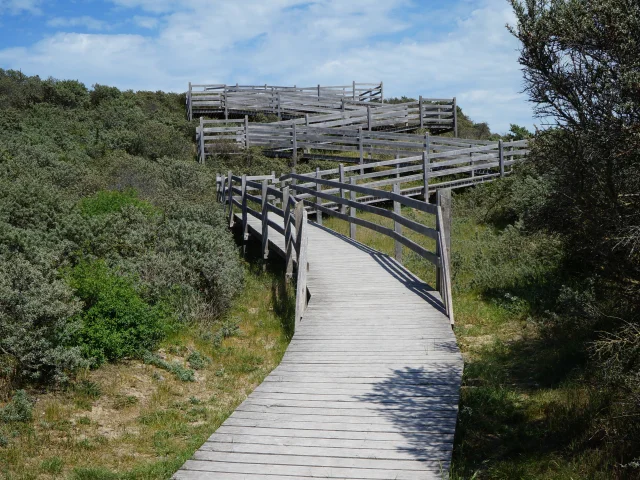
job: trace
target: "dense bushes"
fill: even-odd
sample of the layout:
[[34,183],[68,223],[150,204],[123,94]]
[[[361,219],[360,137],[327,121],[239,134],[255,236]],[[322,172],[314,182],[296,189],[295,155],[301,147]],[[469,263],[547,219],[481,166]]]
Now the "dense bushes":
[[124,91],[97,85],[91,90],[74,81],[43,80],[0,69],[0,378],[0,386],[28,380],[62,381],[79,368],[121,358],[141,355],[156,345],[170,327],[180,322],[202,321],[222,313],[242,284],[242,271],[222,212],[215,200],[215,181],[212,171],[194,162],[191,141],[193,126],[184,120],[183,97],[174,94]]

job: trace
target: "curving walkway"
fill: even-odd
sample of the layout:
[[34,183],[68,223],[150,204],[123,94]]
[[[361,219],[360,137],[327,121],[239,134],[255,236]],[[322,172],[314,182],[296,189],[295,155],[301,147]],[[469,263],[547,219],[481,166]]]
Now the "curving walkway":
[[[180,480],[299,479],[305,478],[410,480],[446,478],[451,458],[463,362],[447,317],[442,312],[439,294],[391,258],[327,229],[309,223],[309,267],[308,286],[311,296],[309,304],[281,363],[173,477]],[[270,228],[269,237],[275,251],[283,249],[284,238]],[[256,236],[261,230],[260,221],[249,216],[250,231]]]

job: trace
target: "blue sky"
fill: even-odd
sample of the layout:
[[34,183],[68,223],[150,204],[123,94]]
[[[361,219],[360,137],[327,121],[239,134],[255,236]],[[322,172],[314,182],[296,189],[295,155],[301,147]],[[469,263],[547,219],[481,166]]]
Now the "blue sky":
[[506,31],[505,24],[515,21],[507,0],[114,0],[108,1],[0,0],[0,68],[20,69],[27,74],[79,80],[89,85],[97,83],[117,86],[123,89],[185,91],[188,83],[220,83],[306,85],[384,81],[386,96],[457,97],[459,105],[476,121],[487,121],[495,132],[506,132],[512,122],[531,128],[534,122],[530,106],[522,92],[522,75],[518,64],[517,41]]

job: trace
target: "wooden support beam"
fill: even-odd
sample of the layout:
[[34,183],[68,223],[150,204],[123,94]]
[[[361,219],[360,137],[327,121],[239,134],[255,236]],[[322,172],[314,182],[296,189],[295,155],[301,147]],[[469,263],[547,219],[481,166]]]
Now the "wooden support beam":
[[430,163],[428,151],[425,150],[423,153],[422,172],[423,176],[424,192],[424,202],[427,203],[429,202],[429,189],[430,167]]
[[[318,225],[322,225],[322,213],[320,209],[316,209],[316,223],[318,223]],[[322,175],[321,176],[320,168],[316,166],[316,179],[320,179]],[[316,190],[321,193],[322,188],[322,184],[318,182],[316,184]],[[317,205],[321,205],[322,200],[320,197],[316,196],[315,200],[316,204]]]
[[307,306],[307,285],[308,263],[308,234],[307,213],[301,201],[297,203],[295,209],[295,216],[297,243],[297,273],[296,296],[295,319],[295,325],[299,326]]
[[231,226],[232,228],[234,223],[233,210],[233,201],[232,176],[232,172],[233,171],[229,170],[228,175],[228,199],[229,215],[228,219],[230,228]]
[[203,117],[201,116],[200,118],[199,135],[200,163],[203,164],[205,163],[205,159],[206,151],[205,153],[204,134],[204,128]]
[[421,129],[424,128],[423,108],[423,98],[421,95],[419,98],[419,111],[420,127]]
[[296,125],[294,122],[292,125],[292,154],[293,166],[297,166],[297,140]]
[[269,230],[268,219],[268,180],[266,179],[262,181],[261,201],[262,229],[262,250],[263,258],[265,261],[268,257],[269,252],[268,235]]
[[499,165],[500,177],[504,177],[505,173],[504,160],[504,150],[503,141],[501,140],[500,139],[498,149],[499,147]]
[[293,239],[293,235],[291,221],[290,192],[288,185],[282,189],[283,197],[283,208],[284,215],[283,222],[285,233],[285,253],[286,259],[285,275],[286,281],[290,281],[293,274],[293,254],[294,250]]
[[[341,184],[345,184],[345,179],[344,166],[341,162],[341,164],[339,164],[339,180]],[[346,214],[346,204],[342,204],[340,208],[342,214]],[[342,188],[340,188],[340,197],[345,200],[345,190]]]
[[[398,262],[402,263],[402,244],[397,240],[395,240],[395,258]],[[402,232],[402,225],[398,221],[394,220],[394,231],[401,236]],[[393,202],[394,208],[394,213],[401,216],[401,204],[396,201]],[[400,193],[400,186],[398,182],[393,185],[393,192],[399,195]]]
[[249,239],[248,224],[247,200],[246,193],[246,181],[247,183],[246,175],[243,175],[242,178],[241,188],[242,204],[242,239],[243,255],[247,254],[246,253],[246,243]]
[[453,99],[453,123],[454,137],[458,139],[458,131],[457,110],[457,101],[455,96]]
[[[350,220],[349,224],[350,226],[350,238],[354,240],[356,239],[356,224]],[[350,206],[350,217],[355,219],[356,215],[356,209],[354,206]],[[350,190],[350,200],[354,203],[356,200],[356,193],[354,190]],[[356,185],[356,180],[354,177],[350,177],[350,185]]]

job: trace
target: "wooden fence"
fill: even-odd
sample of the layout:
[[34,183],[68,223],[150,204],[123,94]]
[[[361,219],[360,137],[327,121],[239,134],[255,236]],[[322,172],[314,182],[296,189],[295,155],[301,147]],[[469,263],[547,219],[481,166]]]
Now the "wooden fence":
[[348,88],[343,86],[317,87],[236,86],[220,85],[190,85],[186,97],[187,115],[190,121],[193,117],[215,114],[223,114],[226,120],[231,114],[236,115],[266,113],[277,115],[278,123],[314,125],[321,127],[362,127],[368,130],[377,129],[397,130],[423,128],[440,131],[454,131],[457,137],[457,114],[456,99],[419,98],[419,101],[396,104],[384,103],[382,84],[361,84],[353,82],[352,86]]
[[298,98],[302,103],[306,102],[319,108],[337,105],[341,105],[341,98],[365,102],[383,102],[383,83],[358,83],[354,81],[350,86],[332,86],[296,87],[261,85],[238,85],[214,84],[198,85],[189,83],[189,88],[186,95],[187,116],[189,120],[200,114],[216,113],[223,111],[226,115],[234,109],[264,111],[276,113],[280,102],[284,103]]
[[[434,136],[428,133],[424,135],[376,131],[359,127],[355,129],[351,128],[322,127],[317,124],[301,125],[294,123],[249,123],[246,115],[244,119],[220,120],[204,120],[201,116],[200,123],[196,130],[196,142],[199,147],[199,162],[204,163],[208,154],[215,153],[224,142],[234,142],[241,147],[260,147],[283,156],[290,155],[295,164],[300,157],[359,163],[363,163],[366,157],[377,155],[393,155],[397,157],[416,155],[430,148],[434,153],[468,147],[493,144],[497,146],[497,142]],[[359,156],[353,157],[354,152]]]
[[[305,234],[307,211],[303,209],[303,205],[315,215],[316,223],[322,225],[322,214],[341,219],[349,223],[350,238],[355,240],[357,225],[393,238],[395,245],[395,259],[402,263],[402,247],[406,247],[434,265],[436,269],[436,288],[440,293],[446,313],[452,325],[454,321],[451,288],[450,249],[450,190],[440,191],[436,205],[402,195],[399,180],[394,184],[392,191],[357,184],[357,177],[352,175],[346,183],[342,166],[340,180],[323,179],[320,175],[313,177],[291,173],[277,179],[273,176],[260,177],[234,176],[230,171],[226,177],[217,175],[219,198],[229,209],[229,218],[232,223],[234,205],[241,210],[243,240],[247,239],[249,214],[262,221],[261,237],[263,253],[266,259],[269,245],[269,227],[285,237],[285,248],[280,250],[286,261],[288,275],[292,272],[294,251],[300,260],[297,264],[297,279],[296,321],[303,314],[306,301],[306,245]],[[403,215],[402,206],[418,210],[435,216],[435,229]],[[434,251],[428,250],[402,233],[404,228],[436,241]],[[357,216],[359,210],[393,221],[393,229]],[[371,205],[363,198],[377,198],[393,204],[393,210]],[[261,206],[259,210],[249,207],[248,202]],[[269,217],[270,213],[282,219],[282,223]],[[262,178],[261,184],[251,178]]]

